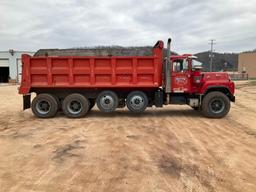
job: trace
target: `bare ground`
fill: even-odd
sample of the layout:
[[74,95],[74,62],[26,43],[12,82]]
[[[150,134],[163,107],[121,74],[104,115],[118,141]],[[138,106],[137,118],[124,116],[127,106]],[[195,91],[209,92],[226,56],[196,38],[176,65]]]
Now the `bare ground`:
[[193,110],[186,106],[169,106],[162,109],[149,109],[143,114],[135,116],[129,113],[126,109],[122,109],[112,114],[104,114],[95,109],[85,118],[79,119],[69,119],[60,114],[55,119],[39,119],[33,116],[30,110],[22,111],[22,96],[18,95],[16,86],[0,86],[0,191],[26,192],[31,191],[63,192],[68,191],[104,191],[108,192],[115,191],[132,191],[136,192],[147,191],[184,191],[188,192],[199,191],[209,191],[256,192],[256,86],[239,83],[236,96],[238,101],[232,105],[231,111],[226,118],[216,120],[202,117],[200,113]]

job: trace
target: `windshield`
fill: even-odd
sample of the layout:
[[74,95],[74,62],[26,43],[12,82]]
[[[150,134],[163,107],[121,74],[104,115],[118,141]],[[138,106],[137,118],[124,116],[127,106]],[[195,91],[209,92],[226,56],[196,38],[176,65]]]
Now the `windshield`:
[[198,69],[202,68],[202,63],[194,59],[192,61],[192,67],[193,69],[197,69],[198,67]]

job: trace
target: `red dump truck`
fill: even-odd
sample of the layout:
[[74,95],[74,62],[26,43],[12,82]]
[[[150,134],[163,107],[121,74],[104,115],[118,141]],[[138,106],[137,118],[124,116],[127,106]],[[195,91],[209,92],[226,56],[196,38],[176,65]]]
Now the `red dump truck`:
[[[18,92],[23,95],[23,110],[27,109],[31,107],[34,114],[38,117],[45,118],[54,117],[58,111],[62,111],[68,117],[75,118],[85,116],[93,107],[96,103],[100,111],[108,113],[125,106],[133,113],[141,113],[148,107],[163,107],[163,105],[176,104],[186,104],[197,110],[201,111],[206,117],[217,118],[223,117],[230,111],[230,101],[235,102],[234,89],[236,88],[227,73],[213,72],[201,72],[200,67],[193,66],[194,58],[191,54],[179,55],[171,55],[170,46],[172,40],[168,38],[166,58],[163,57],[164,45],[163,41],[158,41],[153,48],[151,56],[47,56],[36,56],[22,55],[22,81]],[[36,95],[31,104],[31,93],[36,93]]]

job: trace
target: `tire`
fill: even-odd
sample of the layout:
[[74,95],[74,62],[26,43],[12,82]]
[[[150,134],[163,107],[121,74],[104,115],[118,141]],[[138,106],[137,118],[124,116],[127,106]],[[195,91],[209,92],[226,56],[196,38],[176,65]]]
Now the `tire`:
[[55,99],[57,101],[58,111],[61,111],[61,102],[59,98],[55,95],[52,95]]
[[50,118],[55,116],[58,110],[58,103],[54,96],[50,94],[48,94],[42,93],[44,94],[40,94],[35,97],[32,102],[32,111],[34,114],[35,115],[40,118]]
[[127,97],[126,100],[126,104],[129,110],[134,113],[139,113],[144,112],[148,105],[148,99],[145,93],[141,91],[135,91],[131,92]]
[[75,94],[71,94],[67,96],[66,96],[62,103],[62,109],[64,113],[67,117],[74,118],[79,118],[85,116],[89,110],[89,103],[88,99],[84,97],[84,96],[80,94],[74,93]]
[[221,92],[216,91],[208,93],[203,99],[202,104],[202,111],[204,116],[211,118],[221,118],[225,116],[226,116],[230,109],[230,101],[228,97],[223,93]]
[[100,110],[100,111],[108,113],[111,112],[115,111],[115,110],[118,106],[118,97],[116,93],[112,91],[103,91],[98,95],[97,99],[96,104],[97,102],[97,106]]

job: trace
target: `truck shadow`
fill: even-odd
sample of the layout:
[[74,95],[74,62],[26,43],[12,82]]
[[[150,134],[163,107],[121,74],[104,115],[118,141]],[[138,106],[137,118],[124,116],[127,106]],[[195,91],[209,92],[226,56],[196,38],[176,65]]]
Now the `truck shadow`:
[[104,113],[98,110],[93,110],[88,113],[87,117],[104,117],[108,118],[117,117],[129,117],[133,118],[148,117],[174,117],[179,116],[196,117],[200,118],[204,116],[202,114],[200,111],[196,111],[192,109],[182,110],[175,110],[177,109],[169,110],[154,110],[148,109],[142,113],[136,114],[137,113],[133,113],[127,110],[118,110],[114,112],[108,113]]

